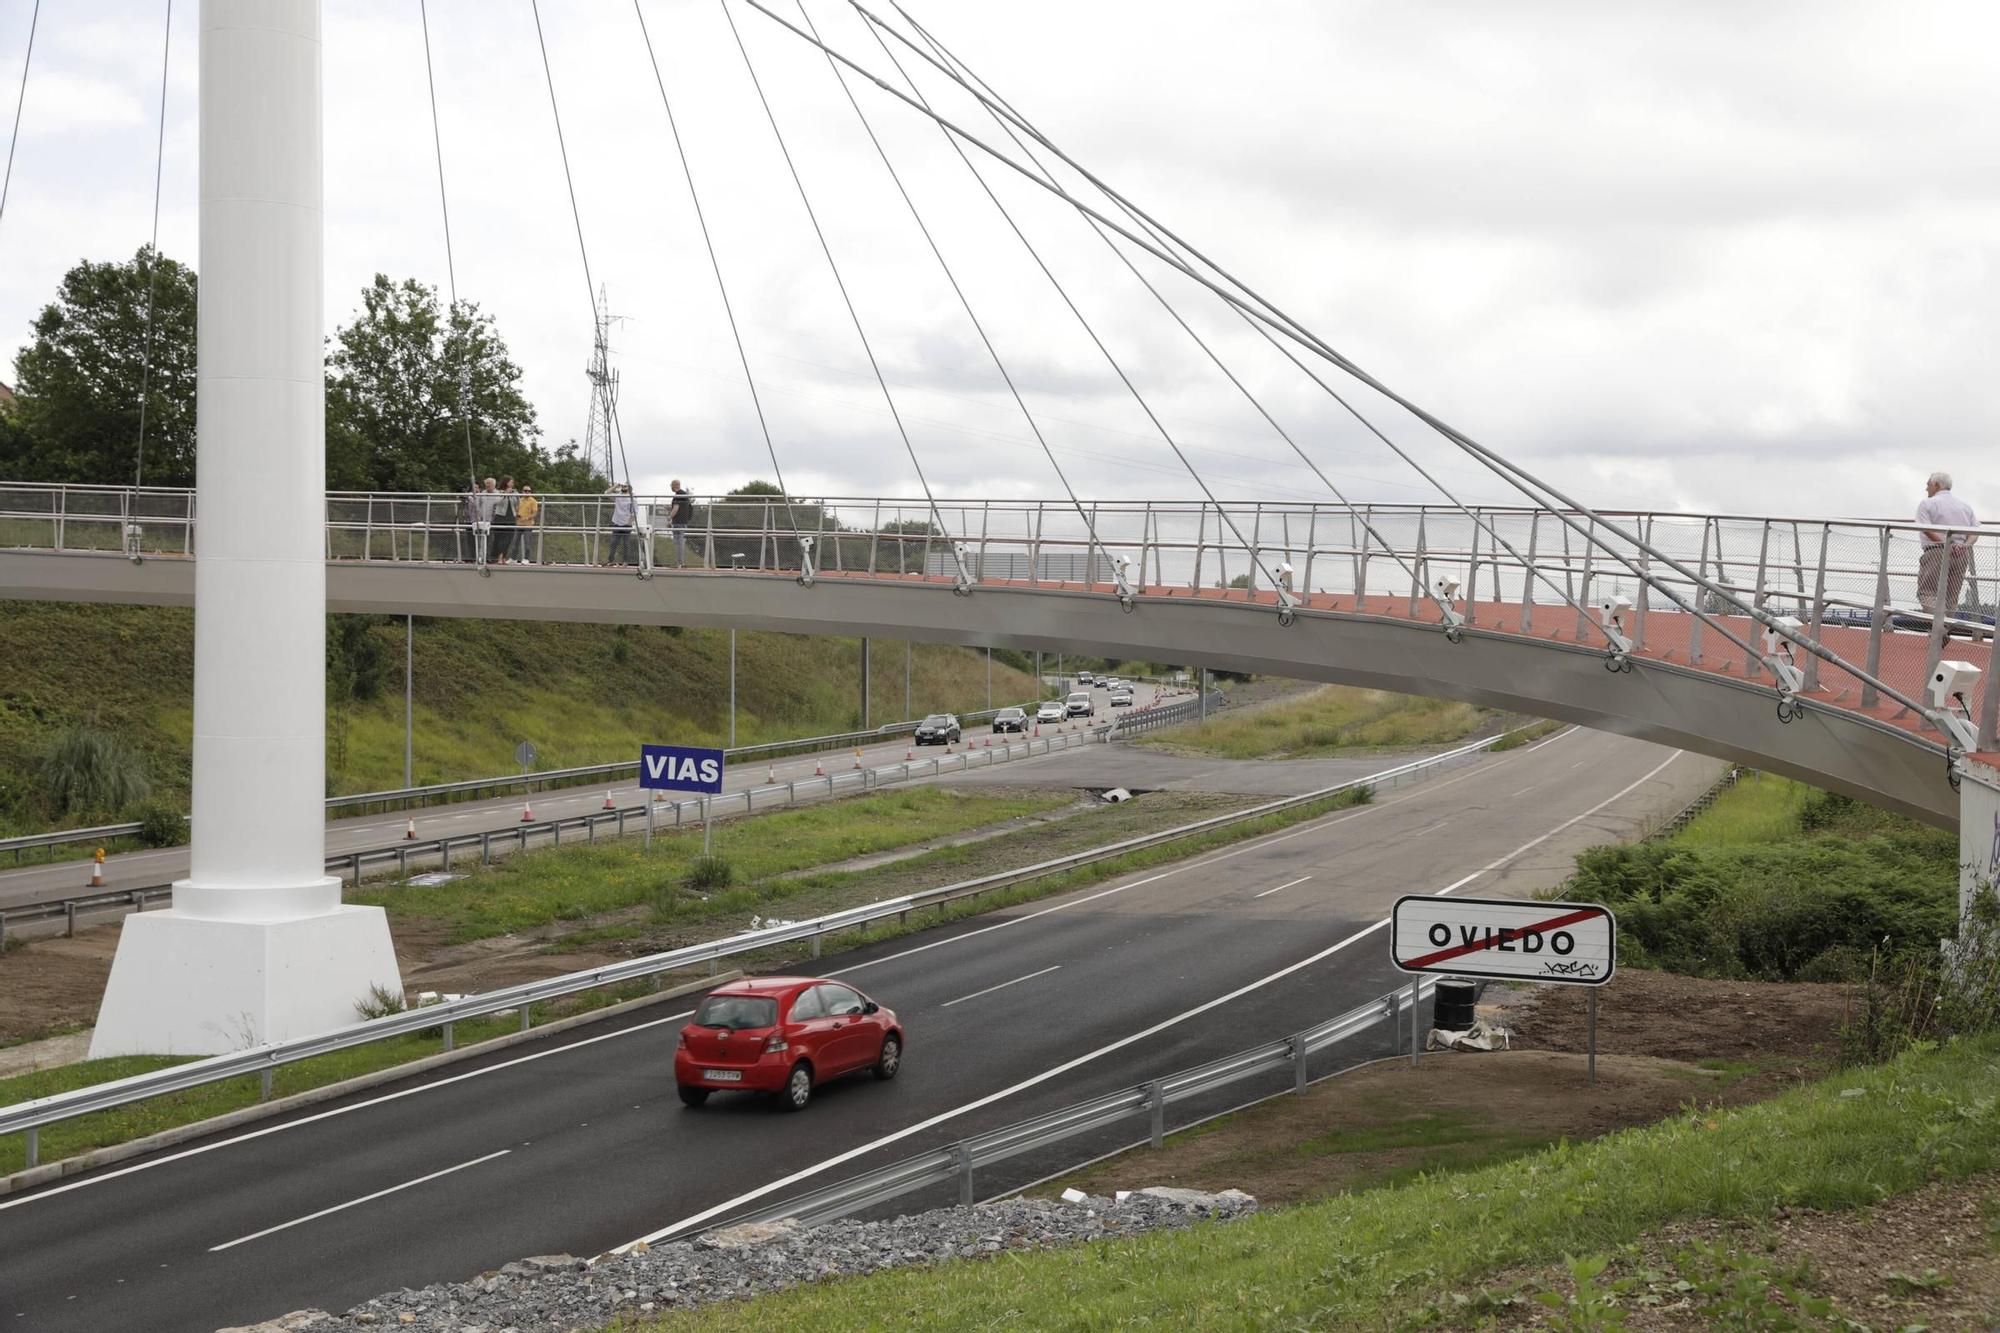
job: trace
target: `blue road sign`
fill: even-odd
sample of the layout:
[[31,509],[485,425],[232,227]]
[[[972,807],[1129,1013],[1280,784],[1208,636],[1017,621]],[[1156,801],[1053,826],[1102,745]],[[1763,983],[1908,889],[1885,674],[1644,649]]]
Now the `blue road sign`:
[[643,745],[640,767],[640,784],[641,788],[719,794],[723,789],[725,750],[664,745]]

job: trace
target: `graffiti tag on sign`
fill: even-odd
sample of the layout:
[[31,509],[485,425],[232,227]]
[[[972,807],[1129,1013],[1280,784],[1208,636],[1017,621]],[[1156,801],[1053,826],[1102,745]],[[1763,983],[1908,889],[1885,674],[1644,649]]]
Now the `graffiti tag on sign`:
[[1397,900],[1392,918],[1392,961],[1403,971],[1488,978],[1512,978],[1595,985],[1609,981],[1615,970],[1615,917],[1601,905],[1525,900],[1498,900],[1409,895]]

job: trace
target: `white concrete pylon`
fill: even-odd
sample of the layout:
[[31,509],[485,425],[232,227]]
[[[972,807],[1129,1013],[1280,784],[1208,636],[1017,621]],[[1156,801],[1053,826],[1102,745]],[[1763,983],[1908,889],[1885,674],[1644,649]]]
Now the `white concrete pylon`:
[[352,1024],[372,987],[402,991],[382,909],[342,905],[339,881],[324,872],[324,386],[321,0],[203,0],[200,22],[200,271],[203,288],[197,323],[197,506],[203,524],[196,562],[192,840],[189,878],[176,883],[170,910],[134,915],[125,923],[91,1046],[92,1057],[138,1053],[213,1054]]

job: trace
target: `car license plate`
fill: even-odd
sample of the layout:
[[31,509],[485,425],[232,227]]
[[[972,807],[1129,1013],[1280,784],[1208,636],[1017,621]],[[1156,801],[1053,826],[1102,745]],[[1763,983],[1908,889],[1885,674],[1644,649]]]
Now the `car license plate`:
[[716,1081],[741,1081],[743,1075],[740,1070],[725,1070],[709,1069],[704,1071],[704,1077],[709,1080]]

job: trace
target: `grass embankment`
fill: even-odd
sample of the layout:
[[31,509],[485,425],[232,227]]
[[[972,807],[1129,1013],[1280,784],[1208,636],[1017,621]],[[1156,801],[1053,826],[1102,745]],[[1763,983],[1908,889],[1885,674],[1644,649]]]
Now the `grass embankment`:
[[[1961,1180],[2000,1165],[1999,1039],[1964,1039],[1736,1111],[1687,1114],[1580,1146],[1561,1146],[1512,1162],[1188,1231],[809,1286],[753,1301],[617,1327],[660,1329],[1105,1328],[1137,1326],[1204,1328],[1470,1326],[1505,1298],[1489,1288],[1507,1270],[1582,1256],[1581,1266],[1602,1265],[1646,1232],[1686,1218],[1768,1218],[1774,1208],[1852,1209],[1907,1192],[1934,1180]],[[1812,1327],[1804,1324],[1734,1322],[1726,1306],[1715,1323],[1741,1327]],[[1553,1294],[1568,1314],[1588,1314],[1568,1292]],[[1617,1327],[1583,1318],[1567,1327]]]
[[[422,784],[516,772],[515,746],[533,741],[543,769],[631,759],[645,739],[721,745],[728,739],[728,633],[639,627],[442,619],[418,622],[415,651],[415,781]],[[43,748],[63,727],[81,722],[115,734],[135,748],[157,797],[186,809],[192,724],[192,612],[176,609],[13,602],[0,605],[0,642],[6,645],[0,679],[0,835],[113,821],[122,811],[50,811],[33,778]],[[859,641],[745,632],[738,636],[738,743],[745,744],[853,729],[859,722]],[[373,659],[373,697],[329,709],[329,795],[393,788],[403,785],[402,624],[400,618],[369,617],[364,639]],[[909,708],[972,711],[987,706],[986,661],[983,652],[944,645],[915,645]],[[903,644],[876,640],[870,718],[878,723],[904,717]],[[1032,678],[995,654],[992,696],[1001,705],[1035,695]]]
[[1324,686],[1295,700],[1265,705],[1212,719],[1198,731],[1140,738],[1136,743],[1172,752],[1235,759],[1292,759],[1412,746],[1442,745],[1469,736],[1489,722],[1494,715],[1473,705],[1341,686]]
[[1674,836],[1646,843],[1595,848],[1578,857],[1578,873],[1560,895],[1613,906],[1619,919],[1621,963],[1700,976],[1836,982],[1866,977],[1876,955],[1936,950],[1937,941],[1957,930],[1957,837],[1893,814],[1784,779],[1752,773],[1720,795],[1714,805]]

